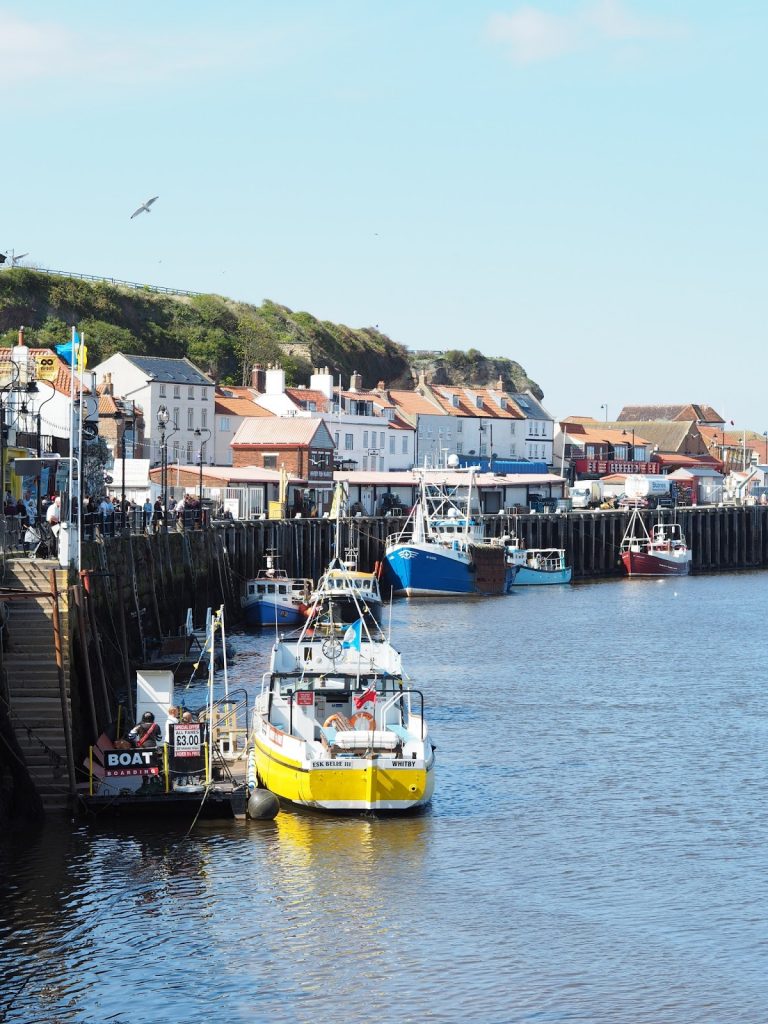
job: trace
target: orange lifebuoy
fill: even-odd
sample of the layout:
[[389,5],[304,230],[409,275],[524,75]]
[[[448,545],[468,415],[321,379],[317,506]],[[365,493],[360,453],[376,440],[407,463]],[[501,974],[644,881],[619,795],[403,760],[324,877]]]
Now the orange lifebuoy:
[[348,730],[350,726],[349,721],[342,715],[338,713],[333,713],[323,722],[323,728],[327,728],[336,723],[341,730]]
[[355,728],[358,720],[365,719],[370,723],[369,731],[375,729],[375,717],[370,713],[366,711],[360,711],[353,715],[349,720],[351,726]]

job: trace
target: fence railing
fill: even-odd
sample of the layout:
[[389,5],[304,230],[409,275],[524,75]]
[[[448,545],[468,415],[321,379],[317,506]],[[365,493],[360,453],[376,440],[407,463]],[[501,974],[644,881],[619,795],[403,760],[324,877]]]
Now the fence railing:
[[203,295],[199,292],[183,289],[134,282],[108,277],[56,270],[48,268],[35,267],[30,269],[41,273],[103,283],[130,288],[136,290],[141,290],[173,295],[194,296]]

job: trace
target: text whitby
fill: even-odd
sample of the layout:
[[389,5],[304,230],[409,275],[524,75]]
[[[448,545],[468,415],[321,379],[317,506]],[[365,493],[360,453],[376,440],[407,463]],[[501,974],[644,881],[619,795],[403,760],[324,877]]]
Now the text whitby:
[[135,750],[131,751],[107,751],[105,755],[105,776],[109,777],[139,775],[155,775],[159,773],[159,768],[155,765],[154,751],[149,751]]

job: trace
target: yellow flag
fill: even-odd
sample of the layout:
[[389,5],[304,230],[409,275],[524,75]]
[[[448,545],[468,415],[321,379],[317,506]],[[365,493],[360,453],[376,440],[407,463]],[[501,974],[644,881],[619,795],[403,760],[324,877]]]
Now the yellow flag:
[[86,369],[87,363],[87,348],[84,338],[78,346],[78,368],[81,373]]

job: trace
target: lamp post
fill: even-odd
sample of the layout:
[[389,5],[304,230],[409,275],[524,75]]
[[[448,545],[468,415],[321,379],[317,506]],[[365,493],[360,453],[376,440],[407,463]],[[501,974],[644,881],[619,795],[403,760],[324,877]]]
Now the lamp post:
[[[41,412],[44,405],[55,397],[56,393],[56,389],[53,383],[42,377],[39,381],[31,383],[46,383],[51,389],[51,394],[38,405],[36,413],[36,453],[39,460],[42,456],[42,444],[41,427],[42,419]],[[42,516],[42,470],[38,466],[37,481],[37,496],[36,500],[37,520],[39,522]]]
[[193,431],[196,438],[202,439],[203,432],[207,435],[204,441],[201,440],[199,454],[199,492],[198,497],[201,521],[202,527],[202,512],[203,490],[203,470],[204,448],[211,435],[210,429],[204,428]]
[[10,365],[15,372],[15,376],[6,384],[0,388],[0,499],[2,502],[2,509],[4,514],[5,504],[5,419],[4,396],[7,391],[13,391],[18,384],[20,376],[20,365],[13,360]]
[[[632,442],[631,449],[630,461],[634,461],[635,441],[635,432],[634,428],[630,428],[631,434],[631,438]],[[622,436],[627,436],[627,431],[625,428],[622,432]]]
[[608,418],[608,407],[607,403],[605,404],[601,404],[601,406],[600,407],[604,414],[604,420],[607,424]]
[[166,430],[170,415],[166,405],[161,405],[158,409],[156,418],[160,433],[161,475],[161,488],[163,512],[163,532],[167,534],[167,447]]

